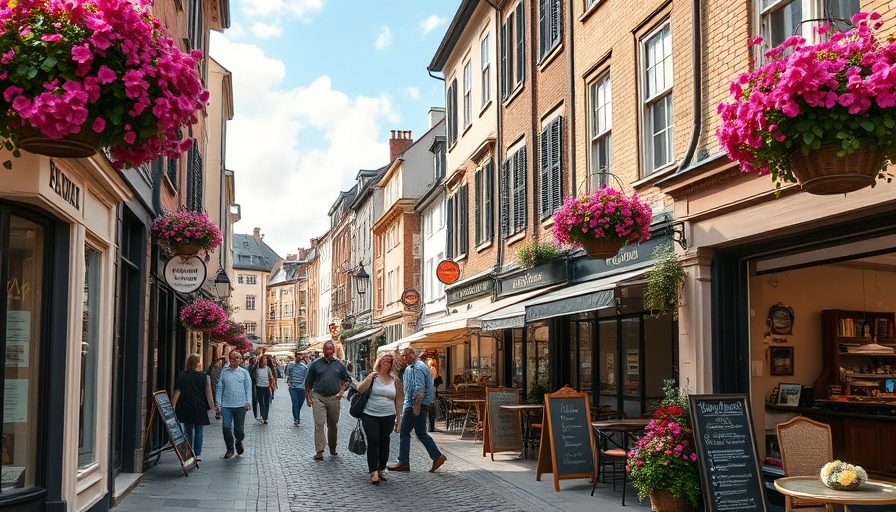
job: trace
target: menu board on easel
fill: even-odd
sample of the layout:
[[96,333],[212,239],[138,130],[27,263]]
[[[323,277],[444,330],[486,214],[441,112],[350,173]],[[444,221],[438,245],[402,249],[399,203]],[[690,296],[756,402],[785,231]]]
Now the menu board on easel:
[[518,452],[522,450],[523,445],[519,414],[513,411],[502,409],[502,405],[519,405],[519,389],[513,388],[497,387],[499,388],[486,388],[485,395],[485,415],[483,423],[483,456],[490,452],[492,460],[494,460],[494,453],[513,451]]
[[540,481],[542,473],[554,473],[554,491],[560,491],[559,482],[562,479],[596,478],[596,467],[594,463],[594,442],[592,430],[588,394],[578,392],[567,386],[554,393],[545,395],[544,414],[536,472],[536,480]]
[[192,448],[187,440],[180,423],[176,418],[174,409],[165,390],[161,390],[153,393],[154,405],[159,414],[162,419],[169,436],[173,449],[181,465],[186,476],[189,476],[188,469],[194,466],[198,467]]

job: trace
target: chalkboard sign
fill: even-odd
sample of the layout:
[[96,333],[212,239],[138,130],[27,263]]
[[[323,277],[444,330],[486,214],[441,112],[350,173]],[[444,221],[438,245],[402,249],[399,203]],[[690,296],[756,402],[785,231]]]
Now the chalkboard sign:
[[155,408],[158,412],[164,423],[170,439],[173,448],[183,468],[185,475],[188,476],[188,468],[194,465],[198,467],[192,448],[187,440],[179,422],[175,416],[175,412],[166,391],[162,390],[153,393],[155,404]]
[[767,507],[761,469],[757,451],[748,396],[742,394],[727,395],[689,395],[689,404],[700,470],[702,486],[707,512],[736,512],[767,511]]
[[559,479],[596,478],[596,467],[594,461],[594,442],[590,415],[589,398],[588,393],[580,393],[567,386],[554,393],[545,395],[544,414],[536,473],[536,480],[540,481],[542,473],[553,473],[555,491],[559,491]]
[[519,389],[499,387],[497,388],[486,388],[485,395],[486,402],[485,407],[485,414],[483,430],[483,456],[490,452],[493,461],[495,452],[522,451],[522,435],[520,425],[520,417],[518,412],[500,408],[504,405],[519,405]]

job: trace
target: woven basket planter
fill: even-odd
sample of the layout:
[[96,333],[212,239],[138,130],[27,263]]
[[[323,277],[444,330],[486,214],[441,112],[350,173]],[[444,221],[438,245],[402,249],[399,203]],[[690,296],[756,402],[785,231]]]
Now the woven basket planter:
[[177,256],[191,256],[196,254],[202,249],[198,244],[188,243],[169,243],[172,253]]
[[582,241],[582,246],[585,251],[591,258],[602,259],[610,258],[616,255],[625,244],[624,240],[617,238],[613,238],[611,239],[591,239]]
[[655,512],[693,512],[694,508],[686,499],[675,498],[670,491],[663,490],[653,490],[649,494],[651,505],[651,510]]
[[25,126],[19,130],[17,143],[20,149],[36,154],[59,158],[85,158],[94,155],[98,149],[98,142],[95,134],[85,128],[80,133],[69,135],[61,139],[51,139],[30,126]]
[[790,158],[791,169],[803,191],[816,195],[826,195],[841,194],[856,191],[874,184],[883,163],[883,158],[877,148],[872,146],[863,146],[853,152],[842,157],[837,156],[840,146],[833,144],[824,146],[805,155],[800,151],[794,152]]

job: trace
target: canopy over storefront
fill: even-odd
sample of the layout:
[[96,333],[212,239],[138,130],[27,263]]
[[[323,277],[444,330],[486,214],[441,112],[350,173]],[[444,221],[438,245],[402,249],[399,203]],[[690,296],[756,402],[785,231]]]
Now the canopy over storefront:
[[614,289],[618,286],[622,286],[640,278],[646,273],[646,269],[642,268],[637,270],[605,277],[577,284],[560,289],[529,301],[525,305],[525,323],[537,320],[607,308],[615,305],[615,296]]
[[351,336],[345,339],[345,342],[348,343],[364,340],[380,334],[385,331],[385,328],[381,326],[377,327],[374,327],[368,330],[363,331],[357,334]]

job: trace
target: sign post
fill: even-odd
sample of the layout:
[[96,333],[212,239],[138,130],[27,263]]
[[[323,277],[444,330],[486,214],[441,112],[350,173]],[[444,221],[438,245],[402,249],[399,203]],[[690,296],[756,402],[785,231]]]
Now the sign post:
[[[173,449],[183,469],[185,476],[189,477],[188,469],[192,467],[199,467],[191,447],[185,436],[180,423],[176,418],[174,409],[165,390],[161,390],[153,393],[154,402],[153,409],[158,411],[160,416],[164,423]],[[151,411],[150,422],[147,432],[151,430],[151,423],[155,413]]]
[[580,393],[566,386],[552,394],[545,395],[544,414],[535,479],[540,482],[542,473],[554,473],[554,491],[560,491],[559,479],[597,478],[594,462],[594,441],[590,415],[589,398],[587,393]]
[[519,415],[513,411],[501,409],[501,405],[519,405],[519,388],[512,388],[499,387],[485,389],[485,417],[483,423],[483,458],[489,452],[493,461],[495,452],[522,451],[523,444]]

